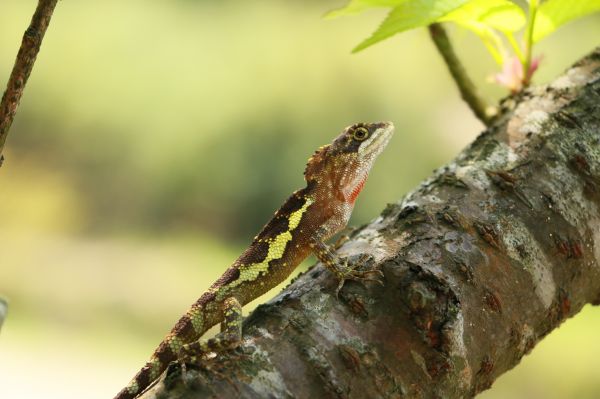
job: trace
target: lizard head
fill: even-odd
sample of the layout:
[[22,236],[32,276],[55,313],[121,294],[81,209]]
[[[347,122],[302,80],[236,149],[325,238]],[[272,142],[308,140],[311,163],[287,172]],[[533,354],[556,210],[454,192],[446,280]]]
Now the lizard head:
[[391,122],[379,122],[377,123],[358,123],[345,128],[339,136],[330,144],[319,148],[309,160],[305,172],[305,178],[308,183],[315,183],[326,186],[337,198],[346,202],[353,203],[363,187],[369,172],[375,160],[387,145],[395,129]]

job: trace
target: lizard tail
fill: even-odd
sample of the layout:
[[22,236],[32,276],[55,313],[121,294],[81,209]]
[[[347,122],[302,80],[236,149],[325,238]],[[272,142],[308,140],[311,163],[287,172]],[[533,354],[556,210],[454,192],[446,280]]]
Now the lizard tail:
[[117,394],[114,399],[133,399],[142,393],[151,386],[166,369],[170,363],[178,359],[178,356],[184,344],[192,342],[198,339],[211,326],[205,326],[203,314],[203,306],[206,302],[206,294],[199,299],[177,323],[160,344],[144,367],[138,372],[128,385]]

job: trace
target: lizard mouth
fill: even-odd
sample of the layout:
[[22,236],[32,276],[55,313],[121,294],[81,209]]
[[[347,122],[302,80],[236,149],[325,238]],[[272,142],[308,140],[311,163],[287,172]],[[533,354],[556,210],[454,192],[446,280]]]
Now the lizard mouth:
[[374,124],[377,127],[370,137],[361,144],[359,151],[360,154],[364,157],[373,159],[379,155],[388,144],[394,132],[394,126],[392,122],[381,122]]

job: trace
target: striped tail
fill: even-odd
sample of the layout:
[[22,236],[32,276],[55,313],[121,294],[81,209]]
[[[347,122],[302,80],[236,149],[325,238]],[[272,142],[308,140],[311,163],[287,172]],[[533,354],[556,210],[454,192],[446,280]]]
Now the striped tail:
[[214,299],[214,293],[208,292],[203,295],[198,300],[178,322],[160,344],[150,359],[131,381],[127,387],[120,391],[114,399],[133,399],[142,393],[151,386],[166,369],[170,363],[178,359],[178,356],[184,344],[190,343],[199,339],[212,325],[208,325],[205,313],[205,305]]

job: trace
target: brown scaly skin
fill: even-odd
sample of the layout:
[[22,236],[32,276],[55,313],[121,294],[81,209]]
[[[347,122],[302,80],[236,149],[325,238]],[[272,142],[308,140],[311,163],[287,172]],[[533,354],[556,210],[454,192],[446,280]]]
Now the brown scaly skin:
[[[241,342],[241,307],[282,282],[312,252],[340,281],[338,292],[345,280],[377,281],[380,271],[376,270],[361,270],[339,261],[325,242],[345,227],[350,217],[355,201],[363,186],[374,161],[388,143],[393,133],[393,125],[388,122],[375,123],[360,123],[347,127],[331,144],[321,147],[308,161],[305,172],[306,187],[293,193],[254,239],[251,245],[191,307],[159,345],[151,358],[130,383],[114,399],[135,398],[155,382],[171,361],[179,360],[197,360],[210,353],[234,348]],[[206,341],[197,341],[207,330],[218,323],[222,323],[222,332],[215,337]]]

